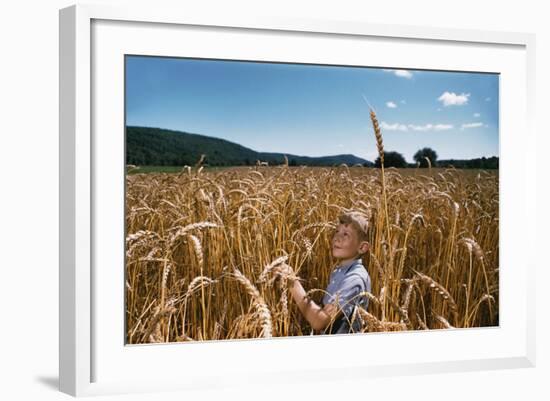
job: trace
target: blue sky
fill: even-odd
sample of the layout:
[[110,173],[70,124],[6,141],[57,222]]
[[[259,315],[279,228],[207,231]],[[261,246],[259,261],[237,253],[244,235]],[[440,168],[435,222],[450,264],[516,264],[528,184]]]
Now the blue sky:
[[494,74],[351,67],[188,59],[140,56],[126,56],[126,124],[173,129],[227,139],[257,151],[267,151],[309,156],[321,156],[348,153],[373,161],[377,157],[375,140],[366,99],[374,107],[380,123],[386,151],[399,151],[410,163],[415,152],[422,147],[431,147],[438,153],[439,159],[489,157],[499,155],[498,122],[498,75]]

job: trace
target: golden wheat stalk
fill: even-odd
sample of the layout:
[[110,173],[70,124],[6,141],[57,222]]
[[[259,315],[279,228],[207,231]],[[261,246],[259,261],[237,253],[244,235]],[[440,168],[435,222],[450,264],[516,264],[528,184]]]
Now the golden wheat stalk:
[[454,313],[458,312],[458,307],[454,299],[447,289],[439,283],[432,278],[422,273],[415,271],[418,277],[432,289],[440,295],[449,306]]
[[284,263],[288,260],[288,255],[284,255],[282,256],[277,258],[270,263],[265,266],[263,270],[258,279],[258,282],[263,282],[267,279],[267,275],[271,272],[272,269]]
[[170,235],[168,241],[168,246],[170,250],[176,242],[178,238],[186,236],[189,231],[196,230],[201,230],[205,228],[217,228],[221,227],[218,224],[206,221],[202,222],[194,223],[184,226],[186,227],[179,227],[171,228],[170,231],[174,231]]
[[446,328],[456,328],[450,324],[447,319],[446,319],[442,316],[436,314],[435,316],[438,321]]
[[201,167],[202,166],[204,161],[206,157],[206,154],[201,154],[201,155],[195,166],[197,169]]
[[370,112],[370,117],[373,125],[377,146],[378,153],[380,158],[380,162],[383,169],[384,161],[384,153],[383,140],[379,125],[378,120],[375,113],[373,109],[371,109]]
[[384,153],[383,140],[379,125],[378,120],[375,113],[371,107],[370,112],[370,116],[373,126],[381,165],[381,172],[382,190],[384,206],[385,217],[387,234],[388,238],[390,237],[390,226],[388,210],[387,201],[387,197],[385,181],[384,166]]
[[244,286],[248,294],[252,297],[252,301],[260,318],[262,326],[262,331],[261,335],[265,338],[272,338],[272,321],[271,314],[267,305],[257,289],[248,278],[243,275],[237,268],[234,268],[233,277],[240,283]]
[[401,322],[387,322],[378,320],[375,316],[360,307],[356,307],[356,313],[358,313],[364,323],[365,327],[362,329],[371,332],[380,332],[399,331],[403,331],[407,330],[407,325]]
[[[172,306],[164,306],[158,305],[155,309],[147,330],[145,333],[144,338],[148,339],[149,341],[153,340],[153,342],[161,342],[162,340],[160,332],[160,324],[161,320],[164,316],[169,315],[176,312],[176,309]],[[151,339],[151,334],[153,336]]]

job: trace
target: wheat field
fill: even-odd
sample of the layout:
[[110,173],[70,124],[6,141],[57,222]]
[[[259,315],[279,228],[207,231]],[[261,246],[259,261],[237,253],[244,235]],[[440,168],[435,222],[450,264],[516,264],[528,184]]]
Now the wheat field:
[[256,166],[213,171],[198,166],[185,168],[178,174],[156,173],[126,175],[126,314],[127,342],[131,344],[309,335],[313,332],[290,297],[284,278],[277,278],[270,273],[275,265],[286,263],[294,269],[311,299],[319,303],[336,260],[331,257],[330,242],[339,214],[349,210],[358,210],[370,216],[369,241],[371,248],[362,260],[373,281],[368,310],[358,310],[365,322],[361,332],[441,329],[494,326],[499,324],[499,206],[498,171],[442,169],[381,169],[342,166],[333,168],[291,167],[287,166]]

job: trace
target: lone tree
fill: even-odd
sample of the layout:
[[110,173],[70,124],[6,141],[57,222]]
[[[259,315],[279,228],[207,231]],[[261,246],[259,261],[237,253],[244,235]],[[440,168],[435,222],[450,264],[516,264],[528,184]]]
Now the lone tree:
[[[413,157],[415,161],[419,164],[420,167],[428,167],[430,162],[432,167],[436,166],[437,157],[438,157],[436,152],[433,149],[426,147],[425,148],[418,150]],[[429,159],[429,164],[427,159],[425,158]]]
[[[397,152],[393,151],[387,151],[389,152],[384,151],[384,167],[393,167],[402,168],[407,167],[407,163],[403,155]],[[381,164],[380,157],[377,157],[375,161],[375,167],[380,168]]]

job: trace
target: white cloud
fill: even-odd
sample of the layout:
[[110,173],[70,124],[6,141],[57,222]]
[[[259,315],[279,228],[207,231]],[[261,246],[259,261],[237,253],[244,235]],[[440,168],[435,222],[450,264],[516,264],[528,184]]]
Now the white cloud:
[[399,77],[410,79],[411,79],[413,75],[410,71],[406,70],[399,69],[395,70],[391,69],[383,69],[383,71],[388,72],[390,72]]
[[473,116],[477,118],[478,118],[480,117],[480,113],[474,113],[474,115]]
[[386,101],[386,106],[389,108],[397,108],[397,106],[394,102],[390,101],[388,101],[387,103]]
[[408,79],[412,78],[412,73],[406,70],[395,70],[394,72],[396,76],[406,78]]
[[469,93],[467,94],[463,93],[459,95],[458,95],[453,92],[450,92],[452,93],[445,91],[437,100],[442,102],[444,106],[461,105],[467,104],[470,95]]
[[437,131],[448,130],[453,128],[453,125],[447,124],[433,124],[417,125],[409,124],[408,126],[411,130],[416,131]]
[[382,129],[390,131],[400,131],[404,132],[413,131],[421,132],[434,131],[439,131],[448,130],[454,128],[454,126],[449,124],[433,124],[429,123],[422,125],[408,124],[404,124],[396,123],[390,124],[383,121],[380,125]]
[[387,122],[382,121],[380,125],[381,128],[385,130],[392,131],[406,131],[408,130],[406,125],[397,123],[391,124],[385,123]]
[[409,124],[408,126],[411,130],[416,131],[428,131],[432,129],[434,125],[430,124],[426,124],[422,126]]
[[477,122],[473,123],[466,123],[462,124],[461,129],[477,128],[483,126],[484,124],[480,122]]

